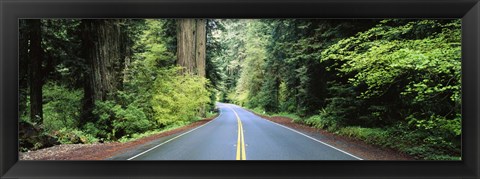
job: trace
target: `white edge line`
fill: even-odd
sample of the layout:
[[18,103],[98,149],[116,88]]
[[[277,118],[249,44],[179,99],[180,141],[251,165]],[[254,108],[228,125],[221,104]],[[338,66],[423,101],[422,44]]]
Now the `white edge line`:
[[[268,121],[275,124],[285,128],[302,135],[313,140],[323,144],[327,146],[337,150],[346,154],[359,160],[363,160],[363,159],[347,152],[330,145],[324,142],[320,141],[319,140],[305,134],[300,132],[293,129],[280,124],[273,122],[269,120],[266,121]],[[264,120],[266,120],[265,118]]]
[[249,111],[244,109],[246,111],[252,113],[252,114],[257,116],[260,117],[260,118],[277,125],[290,130],[294,132],[304,136],[315,141],[323,144],[327,146],[337,150],[350,156],[355,158],[359,160],[363,160],[363,159],[347,152],[337,148],[333,146],[319,140],[307,135],[296,130],[285,126],[274,122],[263,118]]
[[151,148],[132,157],[127,159],[127,160],[131,160],[148,152],[165,144],[173,140],[178,138],[191,132],[195,130],[208,124],[218,118],[223,114],[220,109],[220,115],[208,122],[189,131],[174,137],[175,138],[172,138],[166,141]]

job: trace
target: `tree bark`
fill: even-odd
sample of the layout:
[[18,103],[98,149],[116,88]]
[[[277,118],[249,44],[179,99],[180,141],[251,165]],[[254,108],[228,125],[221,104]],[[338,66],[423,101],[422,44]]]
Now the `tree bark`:
[[177,22],[177,58],[178,56],[177,64],[185,68],[183,72],[186,73],[193,74],[205,77],[205,65],[206,37],[206,19],[178,19]]
[[42,60],[42,55],[41,38],[42,40],[41,33],[41,23],[40,19],[28,20],[30,31],[30,43],[29,47],[30,51],[29,53],[30,65],[29,77],[30,93],[30,117],[32,121],[38,123],[36,124],[41,124],[43,121],[42,89],[43,83]]
[[30,110],[27,106],[27,97],[29,94],[28,85],[29,87],[29,68],[30,64],[29,53],[29,43],[30,27],[28,24],[27,19],[19,20],[19,116],[22,116],[26,114],[26,112]]
[[122,36],[118,20],[114,19],[109,19],[107,20],[82,20],[82,46],[83,52],[87,65],[87,70],[85,74],[84,99],[84,113],[91,118],[91,112],[93,109],[95,102],[99,100],[101,101],[110,100],[114,97],[113,93],[122,88],[123,83],[124,55],[122,45]]
[[200,76],[205,77],[206,49],[206,19],[197,19],[196,28],[196,39],[195,52],[196,56],[195,58],[197,70],[197,74]]

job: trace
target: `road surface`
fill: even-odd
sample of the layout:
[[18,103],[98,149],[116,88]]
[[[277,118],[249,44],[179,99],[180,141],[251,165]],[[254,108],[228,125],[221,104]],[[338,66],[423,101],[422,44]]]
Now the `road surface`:
[[238,106],[230,104],[221,103],[217,103],[220,113],[218,117],[211,121],[203,125],[181,134],[165,138],[158,144],[148,146],[112,159],[143,160],[360,160],[362,159],[324,143],[318,140],[287,127],[265,120]]

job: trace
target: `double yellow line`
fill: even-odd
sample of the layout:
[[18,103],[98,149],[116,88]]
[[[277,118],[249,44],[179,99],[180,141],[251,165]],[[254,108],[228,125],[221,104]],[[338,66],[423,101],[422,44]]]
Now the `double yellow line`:
[[245,146],[243,130],[242,122],[241,122],[240,118],[236,112],[233,108],[229,107],[234,113],[236,117],[238,125],[238,134],[237,145],[236,160],[246,160],[246,155]]

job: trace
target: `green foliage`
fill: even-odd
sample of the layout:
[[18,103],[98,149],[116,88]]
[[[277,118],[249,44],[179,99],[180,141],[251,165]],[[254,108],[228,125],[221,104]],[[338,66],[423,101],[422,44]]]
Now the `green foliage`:
[[433,115],[428,118],[424,119],[417,119],[412,115],[407,118],[409,126],[417,133],[422,134],[417,145],[418,148],[414,148],[408,151],[415,155],[427,155],[421,151],[417,151],[420,149],[428,150],[429,153],[436,154],[431,156],[425,156],[429,158],[439,156],[453,156],[458,155],[461,151],[461,117],[458,113],[454,119],[448,119],[443,116]]
[[266,35],[262,31],[263,24],[258,21],[248,21],[244,23],[246,23],[247,29],[246,27],[245,37],[246,41],[245,48],[245,60],[241,66],[242,71],[238,80],[233,99],[239,104],[244,105],[251,107],[257,107],[260,103],[255,99],[261,89],[262,83],[264,76],[264,72],[261,70],[264,68],[266,57],[266,52],[265,47],[268,40]]
[[295,100],[291,98],[289,98],[289,91],[287,88],[287,84],[283,81],[282,81],[279,86],[279,99],[280,107],[279,105],[280,111],[293,112],[295,111],[297,105],[295,104]]
[[381,145],[387,143],[390,139],[390,138],[387,131],[383,129],[375,128],[366,128],[354,126],[352,126],[348,127],[342,128],[337,131],[337,133],[350,137],[362,140],[368,143],[379,145]]
[[[226,48],[222,44],[221,39],[217,36],[218,32],[224,30],[224,27],[220,20],[216,19],[207,19],[206,32],[207,30],[206,51],[206,78],[210,80],[211,86],[219,91],[222,78],[219,65],[215,60],[216,59],[223,55],[222,51]],[[216,101],[217,100],[212,100],[212,103]],[[214,107],[214,104],[211,106]]]
[[92,135],[93,136],[101,136],[99,135],[104,134],[107,133],[103,131],[98,128],[97,129],[96,123],[90,122],[88,122],[82,126],[81,130],[88,134]]
[[[326,70],[336,74],[329,88],[331,97],[327,99],[328,105],[316,120],[310,120],[310,124],[324,128],[333,123],[342,126],[361,126],[356,128],[341,128],[340,133],[351,136],[377,144],[395,148],[419,158],[428,159],[448,159],[459,155],[460,151],[461,120],[460,113],[461,64],[460,45],[460,24],[458,20],[448,21],[432,20],[406,21],[384,20],[376,26],[366,31],[349,38],[344,39],[326,49],[322,54],[321,62],[330,64]],[[365,137],[363,127],[382,127],[388,129],[386,134],[393,142]],[[338,89],[349,89],[351,95],[346,96]],[[410,127],[390,128],[399,123]]]
[[225,48],[222,51],[222,55],[217,57],[215,60],[219,65],[220,70],[222,75],[222,87],[225,92],[233,91],[237,84],[237,82],[240,77],[242,64],[246,56],[245,51],[246,51],[245,47],[246,41],[245,36],[246,32],[245,30],[247,25],[246,22],[250,20],[225,19],[219,23],[223,24],[224,29],[217,32],[223,47]]
[[327,110],[322,110],[319,115],[315,115],[311,116],[303,121],[298,121],[317,128],[326,129],[338,129],[336,121],[337,120],[333,115],[329,114]]
[[169,128],[164,128],[160,129],[150,130],[143,133],[132,133],[134,134],[124,136],[118,140],[118,141],[123,143],[131,141],[145,137],[146,137],[157,134],[164,131],[171,129]]
[[164,78],[157,78],[154,82],[153,96],[150,102],[155,114],[155,119],[158,124],[165,126],[177,123],[184,123],[192,120],[197,116],[201,114],[201,110],[205,108],[210,101],[210,96],[209,91],[205,88],[208,82],[205,78],[193,75],[180,75],[180,68],[171,68],[160,70],[157,72]]
[[[441,24],[437,21],[425,20],[418,22],[410,22],[403,26],[395,27],[390,27],[383,24],[390,21],[385,21],[376,27],[350,38],[342,40],[328,49],[322,54],[326,57],[322,61],[331,60],[341,61],[343,65],[333,67],[339,72],[338,76],[344,76],[348,77],[348,83],[356,87],[366,86],[359,97],[365,99],[380,98],[386,95],[393,95],[392,92],[402,94],[395,98],[408,98],[409,103],[416,104],[427,105],[428,109],[432,107],[429,103],[434,102],[446,102],[444,101],[436,101],[436,97],[442,99],[446,96],[451,98],[445,98],[458,103],[459,101],[461,67],[460,56],[460,25],[458,21],[454,21],[446,24]],[[432,32],[432,35],[426,37],[421,39],[394,39],[401,34],[409,33],[411,29],[417,26],[422,26],[425,24],[429,24],[433,26],[432,28],[439,27],[443,28],[441,32]],[[448,108],[452,105],[446,105]]]
[[44,119],[43,123],[46,130],[51,131],[59,130],[63,128],[73,128],[77,125],[80,115],[81,101],[83,93],[79,90],[75,90],[69,89],[64,86],[53,83],[49,83],[44,86],[43,95],[44,104],[43,108],[44,112]]
[[421,131],[413,130],[404,125],[400,124],[386,128],[368,128],[356,126],[351,126],[339,128],[329,128],[328,130],[335,133],[364,141],[370,144],[391,148],[410,155],[418,159],[431,160],[457,160],[461,159],[459,154],[460,150],[460,144],[454,144],[446,138],[439,137],[439,135],[431,134],[427,135],[424,133],[429,131]]
[[145,114],[136,106],[132,104],[125,107],[123,107],[113,101],[98,101],[95,108],[93,113],[100,118],[96,122],[92,127],[92,123],[88,124],[84,127],[87,131],[91,132],[99,137],[103,138],[107,140],[115,140],[120,138],[125,135],[144,132],[149,129],[153,126],[152,122],[147,119]]
[[260,93],[258,94],[259,98],[258,100],[259,106],[259,107],[263,108],[266,112],[273,113],[278,112],[279,103],[278,96],[279,96],[278,89],[279,83],[278,79],[277,79],[273,77],[267,77],[264,81]]
[[140,34],[138,39],[133,46],[135,53],[134,58],[144,61],[145,65],[151,68],[153,67],[166,66],[173,65],[176,59],[174,50],[173,53],[169,48],[169,42],[173,40],[169,39],[171,38],[164,35],[164,29],[167,23],[167,20],[147,19],[145,22],[145,30]]
[[62,144],[76,144],[81,143],[85,144],[94,143],[98,142],[98,139],[94,136],[77,129],[76,129],[63,128],[59,130],[54,132],[53,134],[57,137],[58,141]]

